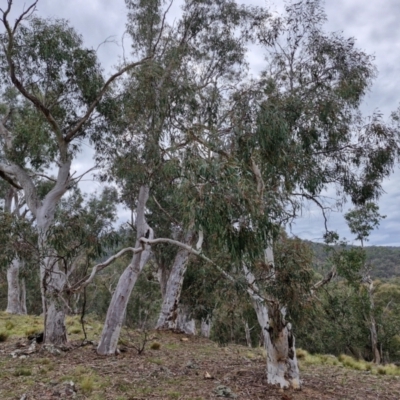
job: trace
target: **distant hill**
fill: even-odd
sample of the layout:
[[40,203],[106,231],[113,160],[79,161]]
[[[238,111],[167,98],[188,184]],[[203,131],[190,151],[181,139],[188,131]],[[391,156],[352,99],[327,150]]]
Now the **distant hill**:
[[[373,266],[371,273],[371,276],[375,278],[387,278],[400,277],[400,247],[372,246],[365,246],[367,257],[367,262]],[[325,249],[325,245],[307,241],[314,253],[315,258],[314,262],[317,270],[324,272],[324,265],[327,259],[327,254]]]

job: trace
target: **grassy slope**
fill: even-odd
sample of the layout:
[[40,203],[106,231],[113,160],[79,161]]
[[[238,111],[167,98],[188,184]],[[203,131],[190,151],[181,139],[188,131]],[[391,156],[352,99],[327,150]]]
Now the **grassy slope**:
[[[252,349],[235,345],[220,347],[215,343],[199,337],[189,337],[187,341],[181,341],[186,336],[170,333],[150,332],[144,353],[140,356],[132,346],[138,346],[143,340],[143,334],[137,331],[124,331],[120,346],[124,351],[119,356],[103,357],[97,355],[92,345],[81,347],[82,332],[77,318],[68,318],[67,323],[71,341],[71,349],[56,356],[40,351],[23,358],[13,358],[9,355],[20,344],[26,343],[25,336],[39,330],[42,322],[39,317],[15,316],[0,313],[0,333],[6,333],[7,339],[0,343],[0,399],[19,399],[26,393],[27,400],[68,398],[69,382],[73,382],[77,399],[212,399],[236,395],[238,399],[319,399],[400,399],[400,388],[399,369],[393,366],[375,368],[367,363],[360,363],[348,357],[312,356],[303,351],[298,351],[304,383],[303,390],[298,392],[288,391],[283,392],[267,385],[265,378],[265,355],[263,349]],[[101,324],[89,318],[87,325],[89,340],[97,340],[101,330]],[[206,372],[214,379],[205,379]]]

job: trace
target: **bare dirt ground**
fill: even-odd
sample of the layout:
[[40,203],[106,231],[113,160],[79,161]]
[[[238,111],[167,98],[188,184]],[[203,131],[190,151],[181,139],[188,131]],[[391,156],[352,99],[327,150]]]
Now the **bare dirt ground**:
[[94,345],[81,346],[79,341],[72,342],[69,350],[57,355],[50,354],[46,351],[38,351],[25,357],[13,358],[10,354],[18,347],[23,350],[29,346],[25,339],[12,338],[0,344],[0,399],[34,400],[67,399],[102,399],[106,400],[178,399],[193,400],[223,398],[250,399],[313,400],[344,399],[348,400],[383,399],[400,399],[400,378],[395,376],[375,375],[365,371],[357,371],[340,366],[317,365],[301,366],[302,371],[303,387],[301,391],[283,390],[268,385],[265,378],[265,356],[262,349],[252,349],[235,345],[221,347],[209,340],[197,337],[187,337],[180,334],[151,332],[144,353],[139,355],[131,345],[142,340],[140,333],[137,332],[124,340],[121,346],[122,351],[118,356],[106,357],[97,356]]

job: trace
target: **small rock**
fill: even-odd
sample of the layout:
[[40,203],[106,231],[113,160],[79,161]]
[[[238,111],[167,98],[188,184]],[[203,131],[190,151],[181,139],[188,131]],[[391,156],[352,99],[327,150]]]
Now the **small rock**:
[[43,345],[43,349],[51,354],[56,355],[60,355],[61,353],[62,352],[53,345],[49,344],[44,346]]
[[24,354],[31,354],[35,352],[36,352],[36,343],[34,340],[32,343],[26,351],[24,351]]
[[182,342],[187,342],[190,340],[188,338],[184,337],[180,339]]
[[217,397],[233,398],[237,398],[237,395],[232,392],[232,391],[229,387],[221,385],[220,385],[213,391],[216,393]]
[[16,350],[12,352],[9,354],[13,357],[11,358],[17,358],[21,351],[20,350]]
[[188,361],[187,365],[186,363],[186,368],[191,369],[197,369],[200,367],[192,361]]
[[75,398],[76,396],[76,389],[75,385],[73,381],[70,381],[65,383],[65,393],[67,397],[70,397]]

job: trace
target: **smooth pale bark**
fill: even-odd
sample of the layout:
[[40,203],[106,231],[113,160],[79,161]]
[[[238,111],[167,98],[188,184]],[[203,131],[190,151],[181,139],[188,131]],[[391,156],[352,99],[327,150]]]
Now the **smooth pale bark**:
[[[143,251],[134,254],[131,262],[120,277],[112,298],[107,314],[100,341],[96,352],[101,355],[110,355],[115,354],[129,299],[136,282],[140,273],[150,256],[150,247],[147,245],[143,245]],[[136,247],[141,247],[140,238],[145,236],[148,231],[151,239],[153,238],[153,233],[151,229],[147,224],[145,218],[145,208],[149,193],[149,188],[143,185],[140,189],[137,208],[136,226],[137,232]]]
[[8,295],[8,299],[6,312],[12,314],[26,314],[26,307],[24,291],[21,290],[23,285],[20,284],[19,271],[20,273],[20,262],[18,259],[14,259],[11,263],[7,270]]
[[41,267],[42,298],[45,318],[44,344],[48,345],[62,346],[67,343],[67,333],[65,323],[65,316],[67,315],[68,307],[67,301],[62,297],[67,281],[64,272],[59,269],[59,264],[54,257],[46,257],[43,261]]
[[69,174],[71,162],[68,161],[61,164],[59,168],[57,181],[54,187],[46,196],[42,202],[36,202],[36,208],[34,214],[36,218],[39,235],[38,243],[41,256],[40,271],[43,312],[45,317],[44,344],[49,345],[61,346],[67,343],[67,333],[65,323],[65,318],[68,308],[67,301],[62,297],[67,283],[67,278],[64,271],[60,270],[54,250],[48,244],[48,238],[49,230],[54,220],[55,209],[59,201],[67,190],[69,182]]
[[378,342],[376,326],[375,318],[371,314],[370,323],[370,327],[371,343],[373,355],[373,361],[376,365],[381,363],[381,355],[378,348]]
[[283,388],[291,387],[295,389],[299,389],[301,385],[300,380],[298,364],[295,348],[295,339],[292,332],[291,324],[285,321],[285,316],[286,312],[284,308],[279,309],[270,310],[270,320],[267,337],[268,338],[266,347],[267,351],[267,375],[268,383],[272,384],[276,384]]
[[[295,348],[295,339],[292,333],[291,324],[285,320],[286,313],[286,309],[279,304],[278,299],[268,298],[268,304],[259,294],[254,275],[245,266],[243,267],[249,286],[248,291],[260,325],[263,333],[264,344],[267,354],[267,380],[269,384],[278,385],[282,388],[290,388],[299,389],[301,385],[297,358]],[[272,270],[274,270],[274,264],[272,248],[269,248],[266,252],[266,259]]]
[[201,319],[201,329],[200,327],[201,334],[203,337],[210,338],[212,325],[212,320],[211,316],[207,315],[207,317]]
[[[21,267],[21,262],[16,256],[11,262],[7,270],[8,298],[6,312],[12,314],[26,314],[26,298],[22,290],[25,286],[21,284],[19,275]],[[16,189],[12,187],[10,187],[6,194],[4,201],[4,212],[12,214],[17,218],[20,218],[20,207],[18,203],[18,195]],[[12,206],[14,201],[14,207]]]
[[[156,325],[156,329],[165,329],[174,330],[179,329],[177,325],[179,312],[178,311],[180,298],[184,276],[187,268],[187,264],[191,253],[187,250],[183,248],[180,248],[176,255],[170,272],[163,297],[163,301],[160,314]],[[185,235],[184,243],[189,245],[193,242],[194,235],[194,231],[190,231]],[[190,323],[186,319],[186,314],[181,319],[181,325],[184,327],[183,331],[192,329],[185,326]]]
[[194,335],[196,334],[196,330],[195,321],[192,317],[191,313],[188,307],[180,304],[177,311],[178,315],[176,321],[176,330],[184,333],[190,335]]
[[244,324],[245,334],[247,346],[250,348],[252,347],[251,334],[249,326],[247,321],[245,321]]
[[163,300],[164,299],[166,292],[167,288],[168,276],[168,271],[165,265],[160,265],[158,268],[157,272],[158,280],[160,284],[160,287]]
[[27,314],[26,299],[26,289],[25,278],[21,278],[20,281],[20,301],[22,314],[26,315]]
[[373,300],[374,285],[372,279],[368,276],[364,277],[364,282],[367,284],[366,287],[368,293],[369,303],[369,318],[367,318],[367,322],[369,326],[370,334],[371,346],[373,358],[373,362],[376,364],[381,364],[381,354],[378,348],[378,338],[376,326],[376,322],[374,316],[374,298]]

